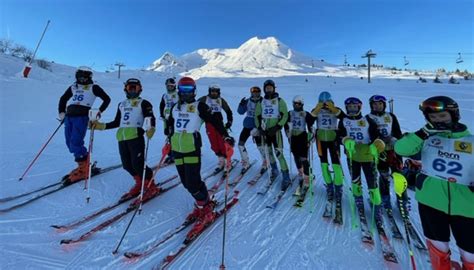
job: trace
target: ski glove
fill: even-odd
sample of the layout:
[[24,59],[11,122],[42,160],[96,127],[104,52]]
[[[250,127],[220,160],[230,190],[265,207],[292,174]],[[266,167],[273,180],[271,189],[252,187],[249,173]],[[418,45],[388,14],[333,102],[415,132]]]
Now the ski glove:
[[312,116],[316,117],[319,113],[321,109],[322,109],[324,104],[321,102],[319,102],[315,108],[311,111]]
[[355,140],[348,136],[344,138],[343,139],[343,143],[345,148],[350,154],[355,153],[355,147],[356,143]]
[[248,101],[245,97],[243,98],[242,98],[239,105],[242,106],[246,106]]
[[89,122],[89,129],[93,129],[92,128],[96,130],[105,130],[106,126],[106,124],[104,123],[102,123],[98,121],[92,121],[94,122]]
[[229,144],[229,145],[233,147],[235,145],[235,141],[233,137],[229,136],[228,136],[224,138],[224,141]]
[[151,139],[153,136],[156,130],[156,128],[155,127],[151,127],[146,131],[146,135],[148,139]]
[[385,149],[385,144],[382,140],[378,139],[376,139],[369,147],[371,155],[373,156],[375,161],[377,162],[379,158],[379,154],[383,152]]
[[335,114],[337,114],[339,110],[340,109],[336,108],[333,102],[330,101],[325,103],[325,108],[326,106],[328,110]]
[[65,113],[63,112],[62,112],[58,114],[58,116],[57,120],[61,122],[63,121],[65,117]]
[[428,138],[429,137],[441,132],[441,131],[435,129],[435,128],[431,123],[427,123],[426,125],[421,128],[421,129],[415,132],[415,134],[419,137],[424,140]]
[[253,128],[250,133],[251,133],[251,136],[254,137],[260,136],[261,132],[260,134],[259,129],[255,128]]
[[267,135],[271,137],[275,136],[282,128],[281,126],[277,124],[277,125],[274,126],[270,128],[266,131]]

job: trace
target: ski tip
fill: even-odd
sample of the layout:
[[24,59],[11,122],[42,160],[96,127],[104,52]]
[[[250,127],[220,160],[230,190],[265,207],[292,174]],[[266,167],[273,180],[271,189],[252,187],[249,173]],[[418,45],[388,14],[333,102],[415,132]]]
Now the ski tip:
[[64,227],[60,225],[51,225],[49,226],[55,229],[63,229]]
[[23,180],[23,177],[21,177],[17,180],[19,181]]
[[74,240],[70,239],[64,239],[60,241],[61,246],[62,245],[65,244],[69,244]]
[[132,252],[126,252],[122,255],[125,257],[129,259],[132,259],[137,258],[141,256],[141,254]]

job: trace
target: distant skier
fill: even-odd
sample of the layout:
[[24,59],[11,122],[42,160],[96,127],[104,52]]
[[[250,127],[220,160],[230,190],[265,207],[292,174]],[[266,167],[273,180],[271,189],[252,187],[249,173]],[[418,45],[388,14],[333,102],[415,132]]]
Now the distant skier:
[[404,135],[395,145],[395,151],[402,156],[411,156],[421,152],[422,169],[416,180],[416,196],[419,212],[424,234],[427,239],[432,268],[436,270],[451,269],[450,252],[449,244],[451,231],[459,248],[464,269],[474,269],[474,158],[473,147],[474,139],[466,125],[460,123],[460,111],[457,103],[451,98],[444,96],[435,96],[427,99],[420,104],[420,108],[427,122],[420,130]]
[[[211,109],[211,113],[215,115],[215,118],[223,124],[223,118],[222,111],[226,112],[227,120],[224,126],[226,129],[230,129],[232,125],[233,119],[232,112],[228,104],[225,99],[221,97],[221,92],[220,86],[216,84],[211,84],[208,89],[208,95],[199,98],[199,101],[208,105]],[[206,125],[206,132],[208,136],[212,149],[218,158],[218,164],[215,169],[215,173],[221,171],[225,168],[226,162],[226,152],[223,135],[217,131],[215,125],[207,122]]]
[[302,194],[305,194],[309,188],[310,178],[310,163],[308,157],[308,153],[309,147],[313,139],[313,126],[315,119],[310,113],[304,110],[304,100],[302,96],[298,95],[293,98],[293,109],[288,112],[289,117],[285,129],[287,136],[290,141],[290,148],[293,155],[300,179],[299,180],[299,186]]
[[287,163],[283,154],[283,141],[281,131],[288,119],[288,113],[287,106],[284,100],[279,97],[278,93],[276,93],[276,87],[273,80],[266,80],[263,85],[264,92],[265,94],[263,100],[257,104],[255,115],[255,125],[264,136],[264,141],[266,149],[269,153],[271,169],[271,178],[273,182],[278,174],[278,168],[273,153],[273,147],[275,150],[276,156],[279,161],[283,178],[281,186],[281,190],[286,190],[290,183],[290,177]]
[[[344,113],[340,108],[336,107],[329,92],[324,91],[320,93],[317,106],[310,112],[317,120],[316,143],[321,164],[322,174],[326,188],[327,196],[327,200],[331,205],[335,196],[336,200],[336,221],[339,221],[337,217],[342,217],[342,190],[344,179],[342,168],[340,162],[340,144],[337,138],[338,126],[338,120],[344,118]],[[334,172],[334,176],[331,175],[329,166],[328,151],[331,158],[332,170]],[[328,217],[332,214],[332,210],[331,213],[326,213]]]
[[380,231],[384,231],[381,207],[381,195],[377,184],[375,163],[379,157],[378,156],[380,152],[384,151],[385,145],[383,141],[379,139],[380,135],[376,124],[371,118],[362,116],[361,112],[362,106],[362,101],[354,97],[350,97],[345,100],[346,114],[344,118],[339,123],[339,135],[345,147],[350,172],[352,180],[352,190],[361,223],[367,224],[365,217],[364,202],[363,197],[361,177],[361,171],[363,169],[369,191],[370,201],[374,210],[373,216],[375,219],[376,228]]
[[442,82],[437,75],[433,81],[435,83],[442,83]]
[[[155,132],[155,118],[152,105],[149,101],[141,98],[140,95],[143,89],[140,80],[134,78],[130,78],[125,82],[124,91],[126,95],[126,99],[119,103],[115,117],[112,122],[102,123],[98,121],[93,122],[94,128],[98,130],[103,130],[119,128],[116,133],[116,137],[118,141],[118,146],[123,168],[134,178],[135,184],[130,190],[121,197],[121,200],[127,200],[137,196],[141,193],[145,151],[145,142],[144,135],[151,139]],[[142,200],[145,201],[159,192],[159,188],[155,186],[152,170],[147,166],[146,168],[144,186],[145,190]],[[147,130],[142,129],[146,117],[151,117],[151,128]]]
[[261,137],[255,125],[255,110],[257,105],[262,99],[261,94],[261,90],[258,86],[250,87],[250,98],[244,98],[240,101],[237,112],[241,115],[246,114],[243,123],[243,128],[240,134],[239,139],[238,146],[241,158],[242,167],[242,171],[245,171],[250,166],[250,162],[249,157],[245,144],[248,138],[252,135],[252,139],[256,144],[259,151],[262,157],[262,165],[260,170],[262,174],[266,169],[267,163],[265,156],[265,152],[264,147],[262,143]]
[[202,231],[209,223],[213,222],[215,215],[214,209],[216,202],[210,198],[206,185],[201,179],[201,149],[202,143],[201,136],[199,131],[203,121],[210,125],[224,140],[225,147],[233,147],[234,139],[230,137],[218,114],[213,113],[213,109],[204,103],[196,100],[196,83],[191,77],[182,77],[178,83],[178,88],[179,102],[172,107],[170,115],[168,119],[169,136],[171,144],[171,148],[178,173],[183,184],[196,201],[194,211],[185,218],[189,221],[197,220],[194,226],[188,233],[188,238]]
[[[178,102],[178,94],[176,88],[176,82],[174,78],[168,78],[165,82],[166,89],[166,93],[163,94],[160,103],[160,116],[163,121],[164,130],[166,135],[167,128],[166,123],[166,121],[169,116],[170,112],[172,106]],[[171,154],[172,153],[169,153],[163,164],[169,164],[174,163],[174,160]]]
[[68,87],[60,99],[58,109],[59,113],[58,118],[59,121],[64,121],[65,129],[65,136],[66,144],[70,152],[74,154],[75,160],[78,164],[78,167],[72,170],[66,180],[66,183],[73,183],[87,178],[88,172],[88,151],[84,145],[84,139],[87,130],[89,119],[89,111],[93,105],[96,97],[100,97],[103,101],[99,109],[99,114],[96,118],[100,118],[100,113],[104,112],[110,103],[110,98],[100,86],[94,83],[92,79],[93,73],[89,67],[81,66],[76,70],[75,76],[76,80],[75,83]]

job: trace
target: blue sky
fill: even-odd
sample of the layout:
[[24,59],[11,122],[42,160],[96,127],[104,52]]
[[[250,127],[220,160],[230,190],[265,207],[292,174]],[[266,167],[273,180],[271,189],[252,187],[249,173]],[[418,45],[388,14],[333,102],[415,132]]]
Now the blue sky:
[[[117,61],[122,61],[130,68],[146,67],[167,51],[179,55],[202,48],[236,48],[253,36],[263,37],[274,36],[290,47],[309,56],[336,64],[343,63],[346,54],[349,63],[364,63],[360,56],[370,48],[379,54],[373,63],[402,68],[404,55],[410,61],[409,68],[435,69],[441,67],[473,71],[474,2],[469,0],[393,0],[362,0],[303,1],[297,0],[243,0],[239,1],[223,0],[189,1],[157,0],[116,0],[0,0],[0,38],[7,38],[34,49],[47,20],[51,19],[51,24],[38,53],[38,57],[75,66],[87,64],[98,70],[104,70]],[[456,65],[458,51],[462,54],[464,62]]]

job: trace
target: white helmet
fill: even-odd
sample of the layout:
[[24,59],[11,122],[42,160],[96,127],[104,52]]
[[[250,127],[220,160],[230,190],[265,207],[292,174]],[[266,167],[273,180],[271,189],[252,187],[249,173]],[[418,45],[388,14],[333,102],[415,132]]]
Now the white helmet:
[[304,105],[304,100],[302,96],[300,95],[298,95],[293,98],[293,103],[302,103],[300,104]]

